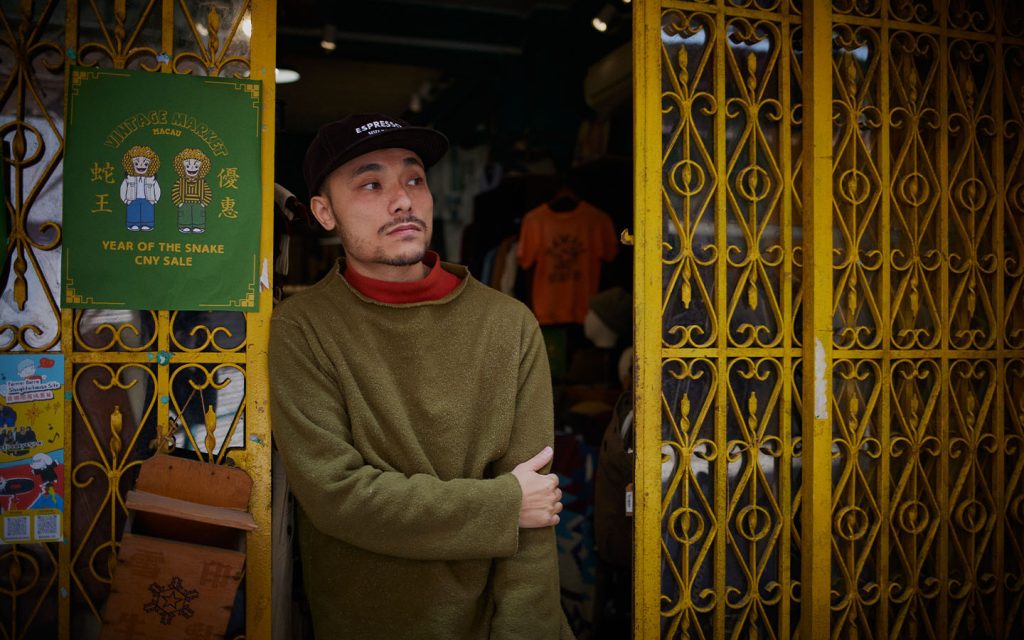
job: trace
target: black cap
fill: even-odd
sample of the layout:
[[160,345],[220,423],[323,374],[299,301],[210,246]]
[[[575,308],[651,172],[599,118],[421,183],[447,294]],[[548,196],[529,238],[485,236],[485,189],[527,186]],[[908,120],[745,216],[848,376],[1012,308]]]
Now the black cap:
[[348,161],[371,151],[388,148],[401,148],[410,150],[418,155],[426,167],[430,167],[443,157],[449,146],[447,138],[439,132],[429,128],[412,126],[405,121],[380,114],[358,114],[322,126],[306,152],[303,167],[304,177],[311,196],[316,195],[322,183],[333,170]]

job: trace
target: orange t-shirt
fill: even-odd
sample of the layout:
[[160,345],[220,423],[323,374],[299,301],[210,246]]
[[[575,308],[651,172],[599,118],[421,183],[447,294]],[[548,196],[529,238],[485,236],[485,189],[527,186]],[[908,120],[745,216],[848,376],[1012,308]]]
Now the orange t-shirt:
[[517,254],[518,263],[524,268],[535,267],[532,285],[532,308],[540,324],[583,323],[587,313],[590,298],[597,293],[600,282],[601,261],[608,262],[616,256],[618,249],[615,228],[608,214],[588,203],[581,201],[575,209],[557,213],[545,204],[529,212],[523,220]]

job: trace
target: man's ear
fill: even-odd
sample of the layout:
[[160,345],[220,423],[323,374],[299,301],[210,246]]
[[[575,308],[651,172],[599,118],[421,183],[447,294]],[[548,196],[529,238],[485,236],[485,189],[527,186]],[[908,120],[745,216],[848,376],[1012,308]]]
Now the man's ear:
[[319,195],[314,195],[310,201],[310,209],[316,219],[323,228],[328,231],[332,231],[336,227],[336,222],[330,202],[325,196]]

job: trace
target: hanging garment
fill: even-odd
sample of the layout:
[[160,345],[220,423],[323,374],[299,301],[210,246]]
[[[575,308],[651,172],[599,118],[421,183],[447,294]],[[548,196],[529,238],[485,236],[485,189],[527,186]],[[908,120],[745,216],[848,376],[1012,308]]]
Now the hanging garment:
[[498,289],[508,295],[513,296],[517,272],[518,268],[516,260],[516,256],[518,245],[518,238],[514,238],[508,248],[505,258],[505,265],[498,283]]
[[627,513],[627,493],[631,492],[634,479],[633,424],[634,416],[632,391],[626,391],[620,396],[602,439],[598,461],[595,486],[595,512],[594,523],[597,554],[606,562],[616,567],[623,568],[631,566],[632,548],[632,513]]
[[531,211],[523,219],[517,256],[520,265],[524,268],[535,267],[532,284],[531,306],[540,324],[574,323],[582,324],[587,314],[589,298],[599,291],[601,264],[613,260],[618,252],[617,238],[611,218],[603,211],[581,200],[574,209],[558,213],[545,204]]

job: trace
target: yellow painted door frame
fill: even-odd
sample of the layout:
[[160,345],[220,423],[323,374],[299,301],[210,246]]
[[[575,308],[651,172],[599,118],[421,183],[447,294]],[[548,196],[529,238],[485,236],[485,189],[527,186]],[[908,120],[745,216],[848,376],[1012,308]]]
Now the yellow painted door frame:
[[803,290],[803,370],[814,373],[803,377],[802,407],[804,470],[802,487],[801,532],[801,601],[800,636],[806,638],[826,638],[830,636],[831,603],[832,493],[832,424],[830,413],[832,405],[833,283],[832,202],[833,144],[832,121],[832,12],[829,2],[804,2],[805,49],[803,63],[803,86],[805,90],[803,152],[804,162],[802,189],[805,215],[803,222],[804,285]]
[[654,0],[634,0],[633,15],[634,135],[634,195],[635,199],[634,276],[635,412],[636,435],[634,551],[634,639],[653,640],[660,637],[662,490],[660,468],[661,428],[661,301],[662,293],[661,229],[662,204],[661,93],[661,2]]

